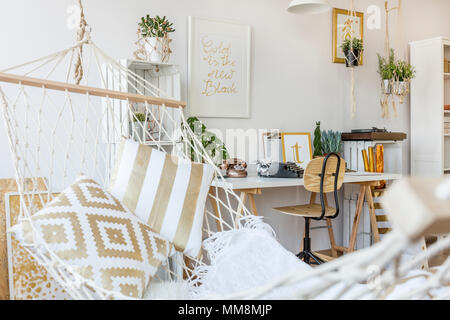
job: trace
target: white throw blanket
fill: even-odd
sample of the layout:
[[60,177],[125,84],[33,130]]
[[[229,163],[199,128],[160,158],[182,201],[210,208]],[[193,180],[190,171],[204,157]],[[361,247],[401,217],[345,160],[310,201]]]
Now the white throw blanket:
[[[164,282],[151,285],[145,299],[209,299],[222,298],[251,289],[272,283],[276,279],[294,271],[307,272],[312,268],[286,249],[276,240],[274,232],[270,226],[262,221],[261,217],[251,216],[241,219],[242,226],[238,229],[217,233],[204,241],[203,246],[207,253],[210,261],[209,265],[197,267],[193,272],[192,280],[185,282]],[[320,285],[322,280],[318,277],[311,277],[301,282],[278,288],[264,295],[260,299],[295,299],[295,290],[307,288],[315,289]],[[430,274],[423,271],[411,271],[403,281],[387,292],[386,299],[398,299],[404,293],[414,289],[424,283]],[[373,294],[360,295],[357,291],[365,291],[367,285],[361,284],[355,284],[346,292],[344,282],[340,282],[319,295],[314,299],[334,299],[338,296],[342,299],[347,299],[352,296],[356,296],[360,299],[374,299]],[[439,293],[450,289],[449,287],[444,287]],[[340,296],[343,289],[345,294]]]

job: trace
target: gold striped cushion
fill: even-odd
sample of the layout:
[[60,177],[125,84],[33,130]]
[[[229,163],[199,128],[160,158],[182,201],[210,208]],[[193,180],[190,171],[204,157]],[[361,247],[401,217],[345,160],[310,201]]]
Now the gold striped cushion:
[[203,220],[206,200],[215,169],[208,165],[187,161],[130,140],[125,140],[121,144],[118,156],[109,189],[112,194],[118,198],[133,212],[153,229],[173,243],[176,249],[188,255],[196,257],[199,253],[201,248]]

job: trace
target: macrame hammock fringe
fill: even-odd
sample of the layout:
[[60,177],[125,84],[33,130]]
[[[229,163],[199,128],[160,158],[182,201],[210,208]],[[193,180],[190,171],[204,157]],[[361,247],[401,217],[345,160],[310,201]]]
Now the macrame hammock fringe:
[[[192,153],[202,162],[210,164],[216,168],[215,183],[221,183],[223,187],[212,187],[208,199],[214,209],[207,206],[203,225],[204,239],[214,236],[217,244],[213,251],[218,254],[225,249],[221,231],[240,230],[243,220],[248,228],[267,229],[260,221],[253,221],[250,213],[239,197],[226,183],[221,173],[202,145],[200,140],[187,124],[183,111],[183,103],[172,99],[160,98],[169,96],[165,92],[111,58],[95,45],[90,36],[80,2],[81,12],[80,29],[77,43],[72,47],[36,60],[0,71],[0,99],[21,203],[20,220],[29,222],[32,230],[36,230],[30,217],[73,181],[82,172],[106,187],[109,181],[119,143],[123,136],[145,143],[150,143],[159,150],[171,153],[190,161]],[[312,276],[322,279],[322,285],[307,292],[299,288],[297,294],[285,298],[304,299],[314,298],[338,282],[344,282],[346,290],[368,280],[367,267],[374,264],[383,269],[388,262],[394,261],[395,267],[383,273],[378,288],[372,289],[368,288],[353,297],[360,298],[369,290],[381,299],[385,289],[395,285],[404,274],[418,265],[422,256],[412,261],[399,263],[401,254],[412,242],[406,236],[394,230],[384,240],[370,248],[343,257],[306,272],[298,272],[287,275],[280,275],[273,283],[225,298],[249,299],[261,297],[275,288],[297,284]],[[34,239],[27,249],[43,246],[48,253],[33,255],[36,259],[73,299],[131,299],[121,294],[100,288],[92,281],[81,276],[55,253],[50,250],[49,246]],[[203,270],[208,270],[208,257],[202,255],[196,259],[178,254],[175,258],[166,261],[159,279],[166,281],[186,281],[191,284],[202,285],[197,281]],[[406,298],[424,297],[430,289],[441,283],[450,268],[449,258],[439,273],[434,275],[418,291],[406,294]],[[142,112],[152,121],[157,130],[150,132],[139,122],[129,121],[137,110]],[[431,257],[450,246],[450,238],[446,238],[429,248],[427,257]],[[103,88],[114,86],[115,90],[103,90],[89,85],[101,83]],[[171,151],[163,142],[162,137],[174,147]],[[143,136],[138,133],[139,129],[148,133]],[[137,94],[128,94],[130,87]],[[335,296],[342,296],[343,291]]]

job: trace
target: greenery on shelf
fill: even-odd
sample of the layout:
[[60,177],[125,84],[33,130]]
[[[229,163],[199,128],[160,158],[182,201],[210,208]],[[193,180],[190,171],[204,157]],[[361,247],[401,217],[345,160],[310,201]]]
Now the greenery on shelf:
[[336,153],[340,153],[342,141],[341,140],[341,133],[336,131],[336,132],[330,130],[326,131],[322,131],[321,135],[322,151],[324,155],[334,152]]
[[[187,123],[197,138],[202,144],[207,153],[217,166],[221,165],[223,161],[229,158],[229,154],[225,145],[215,134],[211,132],[206,130],[206,126],[196,117],[190,117],[187,119]],[[194,149],[190,146],[190,153],[192,161],[202,162],[196,154],[195,155]],[[189,141],[193,144],[195,144],[194,140]]]
[[322,149],[321,134],[320,121],[318,122],[316,122],[316,128],[314,132],[314,139],[313,143],[314,147],[314,151],[313,155],[314,157],[323,155]]
[[132,121],[133,120],[135,122],[144,122],[146,119],[146,117],[144,113],[134,113]]
[[344,52],[350,51],[351,47],[353,50],[353,51],[357,51],[360,52],[364,50],[363,42],[361,39],[357,38],[352,38],[354,39],[348,39],[344,40],[340,47],[343,51]]
[[161,17],[157,16],[153,18],[147,14],[146,17],[142,17],[138,27],[143,38],[152,37],[164,38],[170,33],[176,30],[172,27],[174,23],[170,23],[165,16],[161,18]]

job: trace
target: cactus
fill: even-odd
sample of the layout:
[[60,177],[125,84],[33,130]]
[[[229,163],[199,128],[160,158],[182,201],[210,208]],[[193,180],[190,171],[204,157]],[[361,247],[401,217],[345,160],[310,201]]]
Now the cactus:
[[335,132],[331,130],[327,130],[329,131],[322,131],[322,148],[323,154],[333,153],[331,152],[339,153],[341,149],[341,143],[342,145],[341,137],[341,133],[339,132]]

